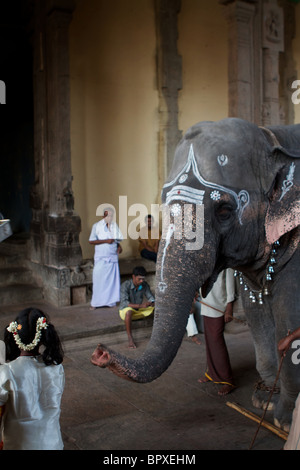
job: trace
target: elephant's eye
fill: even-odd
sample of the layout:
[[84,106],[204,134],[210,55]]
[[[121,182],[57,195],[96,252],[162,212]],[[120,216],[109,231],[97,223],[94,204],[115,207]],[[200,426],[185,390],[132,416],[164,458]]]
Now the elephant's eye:
[[216,212],[217,218],[218,218],[220,222],[229,220],[231,217],[233,212],[233,208],[230,204],[226,203],[224,204],[222,204],[217,207]]

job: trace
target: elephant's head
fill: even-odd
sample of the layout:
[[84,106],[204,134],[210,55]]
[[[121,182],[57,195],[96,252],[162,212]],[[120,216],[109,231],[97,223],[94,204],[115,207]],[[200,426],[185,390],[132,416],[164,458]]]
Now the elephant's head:
[[173,360],[182,341],[195,292],[201,287],[204,295],[210,290],[220,271],[229,267],[248,273],[255,272],[256,283],[260,283],[263,277],[272,242],[299,225],[299,171],[300,125],[281,128],[263,129],[240,119],[227,119],[217,122],[202,122],[190,128],[176,149],[173,167],[163,190],[162,197],[165,208],[163,234],[158,257],[156,279],[156,298],[155,317],[151,339],[144,353],[136,360],[128,359],[99,344],[92,357],[92,362],[101,367],[108,367],[119,375],[140,382],[152,381],[164,372]]

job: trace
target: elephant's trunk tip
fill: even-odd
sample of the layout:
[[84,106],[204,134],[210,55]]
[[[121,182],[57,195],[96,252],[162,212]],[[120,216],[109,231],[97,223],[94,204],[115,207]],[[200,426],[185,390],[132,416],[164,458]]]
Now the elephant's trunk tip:
[[127,368],[118,361],[115,356],[118,356],[112,352],[104,345],[98,344],[92,355],[90,360],[93,365],[103,368],[107,368],[111,370],[115,374],[120,377],[127,380],[135,381],[135,379],[130,373]]
[[98,344],[92,355],[90,359],[92,364],[99,367],[104,368],[109,366],[111,362],[111,356],[108,350],[105,345]]

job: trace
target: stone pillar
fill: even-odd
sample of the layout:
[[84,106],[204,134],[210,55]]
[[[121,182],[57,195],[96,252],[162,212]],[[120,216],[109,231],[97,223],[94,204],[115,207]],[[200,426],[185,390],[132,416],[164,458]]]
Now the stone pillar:
[[161,186],[170,170],[173,160],[176,147],[182,136],[182,132],[178,128],[178,93],[182,86],[182,63],[181,58],[178,54],[177,46],[178,30],[177,16],[180,10],[181,4],[181,0],[156,0],[155,3],[157,34],[157,69],[159,96],[160,126],[159,135],[159,148],[158,150],[162,182],[160,181]]
[[270,0],[263,4],[262,25],[262,37],[263,59],[263,93],[262,116],[262,125],[276,125],[281,123],[280,112],[279,85],[280,74],[279,71],[279,52],[284,52],[284,34],[283,11],[277,4],[277,0]]
[[46,222],[46,264],[60,267],[79,264],[81,260],[81,251],[79,243],[80,219],[74,212],[74,204],[72,187],[70,132],[70,84],[69,61],[69,26],[72,16],[72,2],[63,2],[64,9],[59,8],[60,2],[50,2],[46,20],[46,31],[47,53],[46,61],[47,75],[47,126],[48,134],[47,138],[48,152],[48,214]]
[[47,162],[47,143],[46,94],[45,52],[44,13],[44,7],[41,0],[36,0],[34,6],[33,56],[33,78],[34,100],[34,151],[35,173],[35,181],[34,185],[31,189],[30,206],[32,213],[32,217],[30,231],[30,260],[34,263],[41,265],[44,263],[44,239],[43,214],[47,207],[48,180],[46,176]]
[[284,19],[284,54],[279,54],[279,67],[281,79],[279,85],[280,113],[281,124],[293,124],[295,119],[295,109],[291,97],[293,90],[292,85],[295,80],[297,80],[297,68],[293,53],[293,42],[296,33],[295,12],[296,4],[291,2],[288,0],[281,0],[280,5],[283,9]]
[[228,33],[229,49],[228,65],[229,103],[228,116],[242,118],[253,122],[255,118],[255,107],[256,99],[255,94],[259,90],[255,89],[255,59],[254,34],[255,28],[254,21],[256,8],[255,7],[255,2],[250,3],[242,1],[229,2],[225,0],[219,2],[227,5],[224,11],[228,22]]
[[[289,111],[289,121],[291,121],[291,106],[288,108],[280,90],[280,75],[284,76],[284,67],[280,67],[280,51],[285,53],[284,40],[284,18],[283,9],[279,7],[277,0],[218,0],[221,4],[226,5],[225,12],[228,21],[229,49],[228,69],[229,91],[229,116],[240,117],[260,125],[274,125],[286,122],[286,107]],[[282,61],[283,54],[281,60],[285,65],[287,60]],[[291,40],[289,40],[290,48],[291,50]],[[280,2],[286,4],[285,0]]]
[[32,219],[31,230],[31,260],[38,278],[43,285],[46,298],[57,305],[68,305],[71,301],[71,270],[78,267],[82,261],[82,256],[79,238],[81,223],[79,216],[75,213],[72,185],[70,133],[70,87],[68,31],[74,5],[73,0],[35,0],[34,63],[35,152],[35,182],[31,196]]

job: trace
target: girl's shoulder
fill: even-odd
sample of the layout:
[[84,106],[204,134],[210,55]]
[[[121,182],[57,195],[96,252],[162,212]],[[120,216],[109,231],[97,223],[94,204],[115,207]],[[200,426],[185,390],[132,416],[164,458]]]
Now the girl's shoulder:
[[4,341],[0,340],[0,365],[5,363],[6,355],[6,347]]
[[[11,368],[11,362],[6,362],[2,364],[0,364],[0,383],[4,383],[2,382],[9,379],[13,376],[12,366]],[[14,362],[13,360],[12,362]]]

